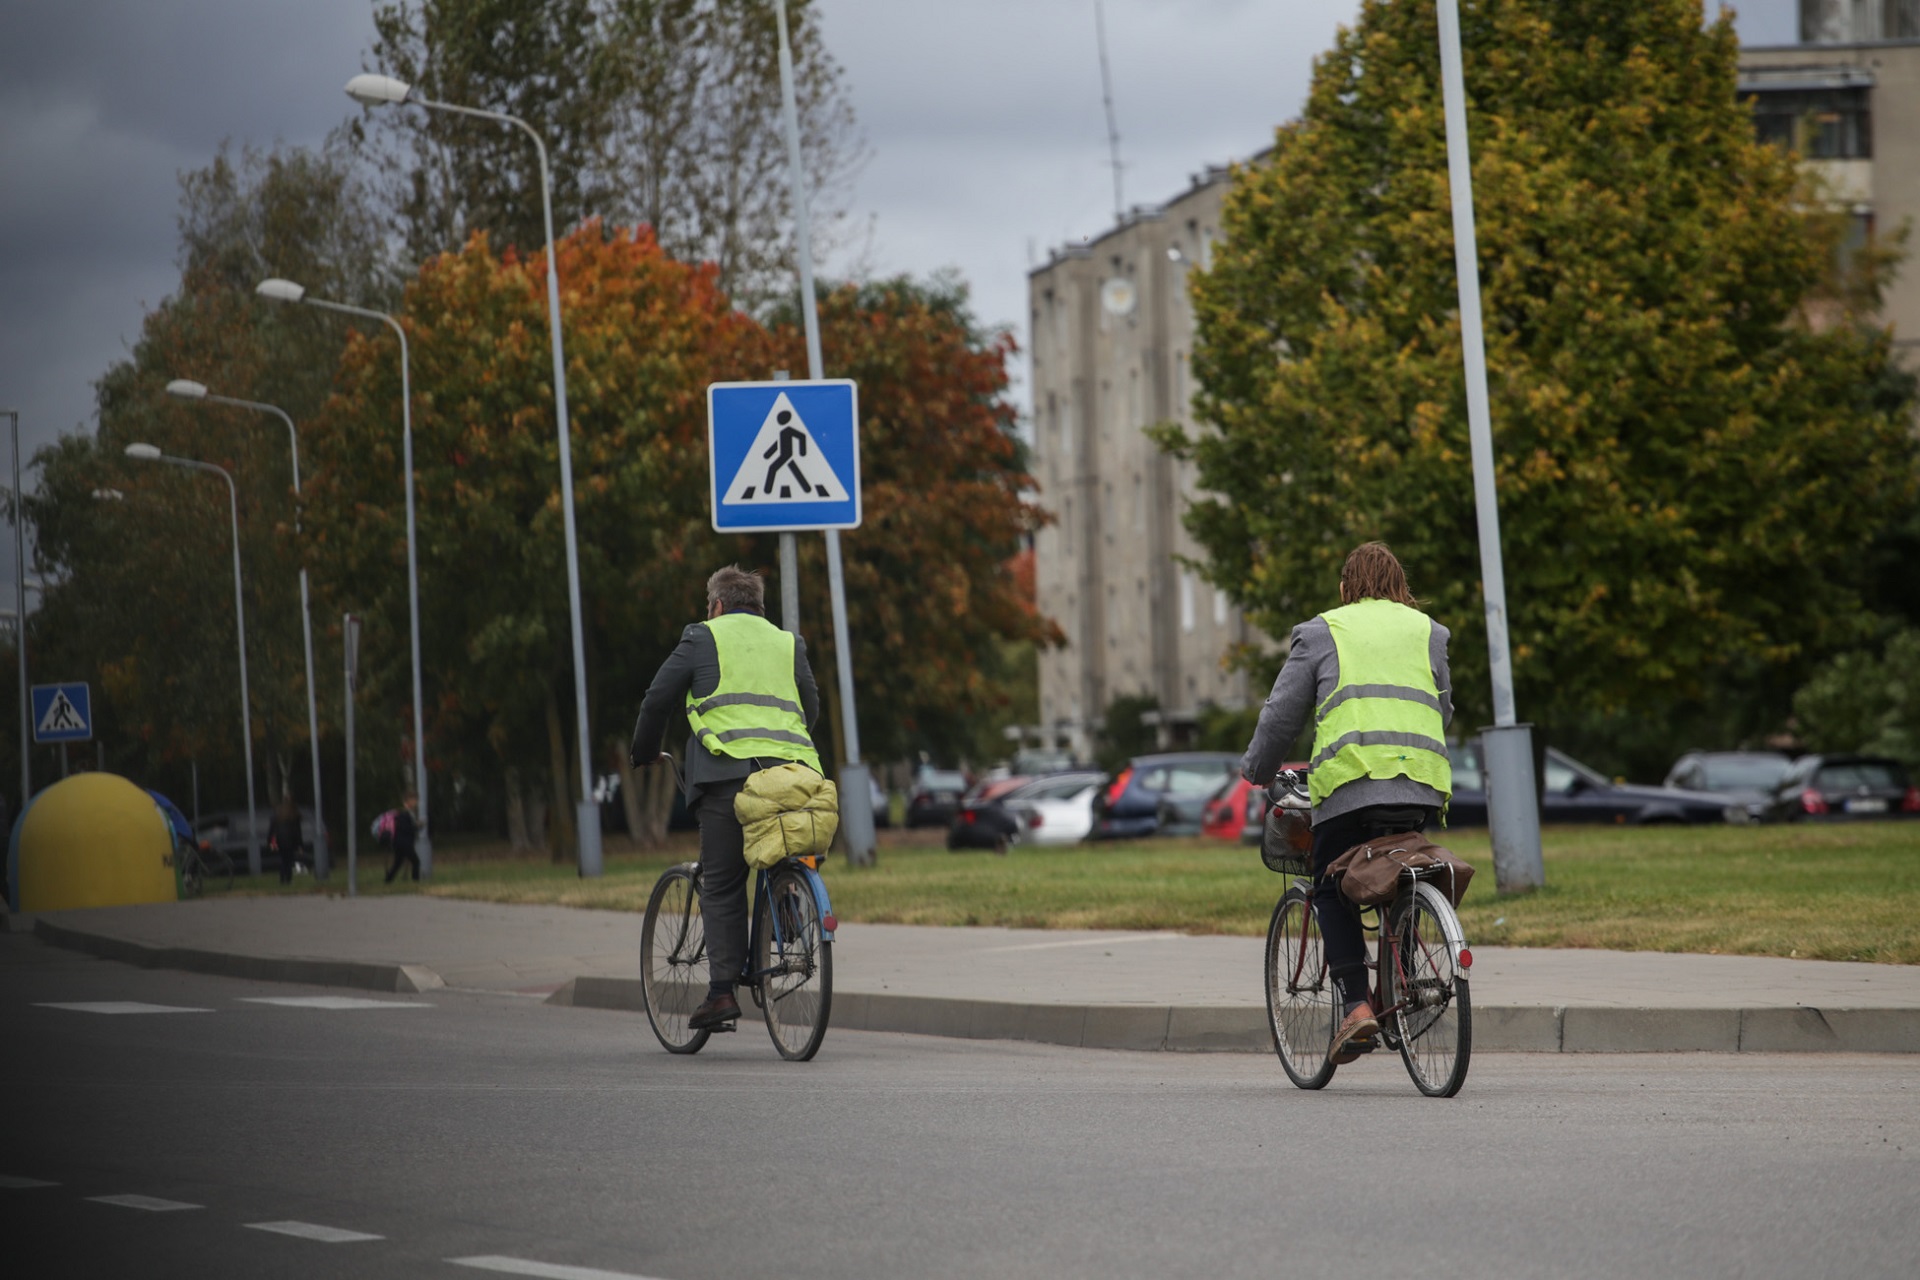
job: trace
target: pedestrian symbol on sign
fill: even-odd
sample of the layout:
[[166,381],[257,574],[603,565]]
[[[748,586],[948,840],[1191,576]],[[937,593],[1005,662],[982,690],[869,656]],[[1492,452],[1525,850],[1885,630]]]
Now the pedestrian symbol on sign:
[[848,495],[786,394],[778,395],[721,500],[726,505],[755,505],[843,501]]
[[42,735],[65,732],[83,731],[87,725],[63,690],[56,692],[47,710],[41,719],[38,728]]

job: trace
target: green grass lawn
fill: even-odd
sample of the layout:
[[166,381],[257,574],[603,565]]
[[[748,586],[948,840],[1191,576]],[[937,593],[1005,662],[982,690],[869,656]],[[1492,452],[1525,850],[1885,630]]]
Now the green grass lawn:
[[[1488,839],[1484,829],[1441,836],[1480,871],[1461,909],[1469,939],[1475,944],[1707,952],[1920,964],[1920,821],[1779,827],[1635,828],[1549,828],[1544,839],[1548,887],[1530,895],[1503,897],[1495,892]],[[1053,849],[1017,846],[1008,856],[945,852],[937,832],[885,832],[877,867],[861,871],[833,859],[824,870],[838,917],[847,921],[1052,928],[1171,929],[1195,933],[1261,935],[1283,884],[1247,846],[1200,839],[1153,840]],[[642,910],[660,869],[695,854],[690,834],[662,854],[619,853],[620,837],[609,837],[605,877],[583,882],[568,866],[507,858],[491,846],[437,848],[431,895],[479,900]],[[381,886],[381,866],[369,858],[361,867],[364,893],[415,892],[413,885]]]

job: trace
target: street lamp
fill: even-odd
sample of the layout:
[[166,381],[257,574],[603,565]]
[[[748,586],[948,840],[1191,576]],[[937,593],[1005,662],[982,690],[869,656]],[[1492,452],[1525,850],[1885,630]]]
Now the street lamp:
[[[329,861],[323,816],[317,713],[317,694],[314,676],[313,647],[309,601],[308,571],[303,563],[300,569],[300,588],[307,687],[317,870],[323,878],[327,873]],[[237,407],[278,416],[288,428],[292,454],[292,480],[296,498],[295,531],[297,536],[301,530],[299,507],[301,492],[297,434],[291,416],[274,405],[212,394],[202,382],[176,378],[167,385],[168,394],[181,399]]]
[[125,456],[139,461],[158,462],[217,475],[224,479],[229,489],[232,526],[234,581],[246,774],[248,813],[247,840],[249,875],[260,876],[262,868],[259,849],[251,740],[251,723],[248,685],[236,488],[231,474],[218,465],[166,454],[151,444],[136,443],[126,446]]
[[409,355],[405,331],[397,319],[387,313],[313,297],[301,285],[285,279],[269,278],[256,285],[256,295],[276,301],[310,305],[331,311],[385,322],[399,339],[402,380],[403,453],[411,642],[412,690],[415,756],[414,775],[420,810],[417,846],[423,876],[430,878],[432,869],[427,772],[425,759],[414,480],[413,445],[411,428]]
[[539,134],[523,120],[512,115],[429,100],[415,94],[411,85],[391,77],[363,73],[350,79],[344,88],[348,95],[365,106],[410,103],[424,108],[496,121],[517,127],[533,141],[538,155],[542,185],[551,350],[554,378],[565,551],[568,574],[581,789],[577,812],[579,871],[582,876],[599,876],[603,870],[598,808],[592,797],[592,756],[590,746],[579,565],[570,454],[570,423],[567,404],[559,290],[551,205],[551,181],[547,150]]

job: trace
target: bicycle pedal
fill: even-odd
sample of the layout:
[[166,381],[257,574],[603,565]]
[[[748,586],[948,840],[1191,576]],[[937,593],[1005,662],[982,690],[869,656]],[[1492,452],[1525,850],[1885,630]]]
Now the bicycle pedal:
[[712,1033],[722,1033],[733,1032],[737,1030],[737,1019],[730,1019],[705,1029]]

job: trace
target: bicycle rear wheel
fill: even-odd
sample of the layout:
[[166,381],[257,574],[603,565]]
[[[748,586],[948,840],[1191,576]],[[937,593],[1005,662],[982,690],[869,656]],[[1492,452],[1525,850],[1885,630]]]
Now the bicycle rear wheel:
[[202,887],[230,891],[235,877],[235,867],[229,855],[217,849],[209,849],[200,853]]
[[1335,1068],[1328,1054],[1337,1022],[1339,1005],[1327,967],[1323,941],[1307,890],[1297,883],[1284,893],[1274,909],[1268,933],[1265,964],[1265,983],[1271,1035],[1285,1073],[1301,1089],[1320,1089],[1332,1078]]
[[643,1003],[655,1036],[670,1053],[695,1054],[706,1044],[711,1032],[691,1029],[688,1021],[708,990],[703,918],[698,895],[697,864],[685,863],[670,867],[655,884],[643,921],[640,952]]
[[1458,920],[1446,897],[1430,884],[1417,883],[1396,902],[1388,922],[1392,935],[1392,963],[1382,967],[1388,1006],[1399,1006],[1395,1015],[1401,1056],[1416,1087],[1427,1096],[1452,1097],[1461,1089],[1469,1067],[1471,1047],[1471,1006],[1468,980],[1458,961],[1465,944]]
[[773,1043],[784,1059],[809,1061],[817,1052],[827,1029],[831,1007],[831,942],[824,938],[819,905],[805,876],[783,866],[769,873],[768,892],[757,897],[752,969],[759,976],[761,1008]]

